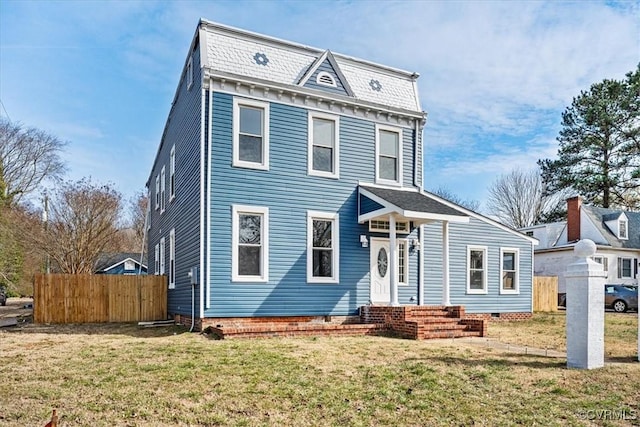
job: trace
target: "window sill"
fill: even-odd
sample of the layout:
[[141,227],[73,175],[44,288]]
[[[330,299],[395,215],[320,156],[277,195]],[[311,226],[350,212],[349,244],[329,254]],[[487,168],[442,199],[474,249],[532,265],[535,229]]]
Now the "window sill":
[[233,161],[232,166],[236,168],[240,168],[258,170],[264,170],[268,171],[269,169],[269,165],[267,164],[261,164],[248,162],[238,161]]
[[309,169],[308,174],[309,176],[325,178],[334,179],[339,179],[339,174],[336,174],[325,172],[310,170]]
[[396,181],[387,180],[378,178],[376,180],[376,184],[383,185],[398,187],[402,187],[402,182]]
[[486,295],[489,293],[485,290],[475,290],[467,289],[466,294],[471,295]]
[[314,278],[308,277],[307,280],[307,284],[335,284],[339,284],[339,279],[337,278]]
[[232,282],[243,283],[266,283],[268,282],[268,278],[257,276],[236,276],[232,277]]
[[519,290],[501,290],[500,293],[500,295],[518,295],[520,294]]

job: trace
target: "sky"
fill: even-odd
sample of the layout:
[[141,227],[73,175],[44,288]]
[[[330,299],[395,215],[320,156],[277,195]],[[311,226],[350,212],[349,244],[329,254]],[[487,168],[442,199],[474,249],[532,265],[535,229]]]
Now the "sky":
[[62,156],[68,167],[67,180],[89,177],[95,182],[113,184],[127,199],[144,190],[194,32],[200,18],[419,73],[419,94],[427,119],[424,133],[425,155],[425,190],[443,188],[462,199],[479,201],[484,214],[488,189],[499,176],[514,170],[535,169],[537,159],[556,157],[562,112],[581,91],[604,79],[622,79],[640,63],[640,0],[626,1],[236,1],[160,1],[88,0],[84,1],[0,0],[0,115],[14,122],[42,129],[68,142]]

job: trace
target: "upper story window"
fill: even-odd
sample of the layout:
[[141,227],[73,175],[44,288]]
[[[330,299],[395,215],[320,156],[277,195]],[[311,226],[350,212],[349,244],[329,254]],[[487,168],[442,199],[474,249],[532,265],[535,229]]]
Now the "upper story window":
[[339,283],[339,215],[334,213],[326,213],[322,212],[308,211],[307,217],[308,221],[307,236],[307,282],[312,283]]
[[627,220],[623,219],[620,219],[618,223],[619,227],[619,238],[622,239],[628,239],[628,224]]
[[166,178],[165,167],[163,166],[161,170],[160,177],[160,210],[162,214],[165,211],[166,203]]
[[500,291],[502,293],[519,293],[519,280],[518,273],[519,267],[519,249],[501,248],[501,269],[500,276],[502,280]]
[[175,197],[175,145],[173,145],[170,154],[170,171],[169,186],[170,202],[171,200],[172,202]]
[[401,129],[380,125],[376,125],[376,181],[381,183],[397,185],[402,185],[402,133]]
[[319,72],[316,78],[316,83],[327,86],[333,87],[337,87],[336,81],[332,75],[326,72]]
[[309,136],[308,145],[308,171],[309,175],[313,175],[334,178],[339,178],[339,118],[335,116],[314,112],[309,112],[308,132]]
[[472,294],[487,294],[487,247],[477,246],[479,247],[467,246],[467,293]]
[[156,174],[155,187],[155,209],[158,210],[160,206],[160,176]]
[[193,56],[190,56],[187,65],[186,75],[187,81],[187,89],[190,90],[193,84]]
[[124,270],[127,271],[131,271],[135,269],[135,265],[134,261],[130,260],[125,260],[124,265]]
[[232,212],[232,280],[246,282],[268,282],[269,261],[268,216],[269,212],[268,208],[262,207],[233,205]]
[[269,103],[239,98],[234,98],[233,125],[233,166],[265,170],[269,169]]

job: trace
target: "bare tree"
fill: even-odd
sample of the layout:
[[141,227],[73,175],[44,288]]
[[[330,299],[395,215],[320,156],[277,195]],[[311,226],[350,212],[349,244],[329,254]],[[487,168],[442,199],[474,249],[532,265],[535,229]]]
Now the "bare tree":
[[59,155],[65,144],[58,138],[36,128],[25,128],[19,124],[14,124],[4,118],[0,118],[0,200],[6,205],[10,206],[19,201],[23,195],[34,192],[43,181],[50,179],[57,179],[64,173],[65,167]]
[[480,202],[476,200],[468,199],[470,200],[465,200],[454,194],[447,188],[442,186],[430,192],[431,193],[456,204],[468,209],[472,211],[478,211],[480,207]]
[[137,248],[140,249],[144,243],[146,230],[145,229],[149,202],[147,194],[140,190],[130,201],[131,228],[135,231],[136,243],[138,244]]
[[494,181],[489,190],[489,195],[487,201],[487,208],[490,214],[496,217],[505,224],[517,229],[533,225],[550,220],[556,220],[563,215],[564,202],[571,190],[565,190],[548,195],[539,168],[528,171],[515,169],[510,172],[502,175]]
[[77,182],[64,183],[51,196],[49,207],[49,217],[40,234],[35,236],[39,248],[50,258],[53,269],[62,273],[93,273],[96,261],[101,253],[116,249],[122,206],[122,196],[109,185],[92,184],[90,180],[84,179]]

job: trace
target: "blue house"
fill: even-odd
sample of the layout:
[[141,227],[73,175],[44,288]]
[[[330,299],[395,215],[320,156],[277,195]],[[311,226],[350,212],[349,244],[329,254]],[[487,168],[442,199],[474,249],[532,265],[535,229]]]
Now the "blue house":
[[418,74],[202,20],[196,28],[147,186],[150,198],[149,251],[152,273],[168,275],[168,308],[178,321],[200,328],[263,323],[274,330],[276,322],[348,323],[377,321],[398,308],[414,314],[418,307],[436,307],[464,318],[523,317],[532,312],[532,258],[534,239],[422,190],[429,176],[424,170],[422,132],[425,120],[418,96]]
[[121,253],[102,253],[96,263],[94,270],[96,274],[109,274],[132,275],[146,275],[147,273],[146,257],[142,259],[140,253],[133,253],[123,252]]

